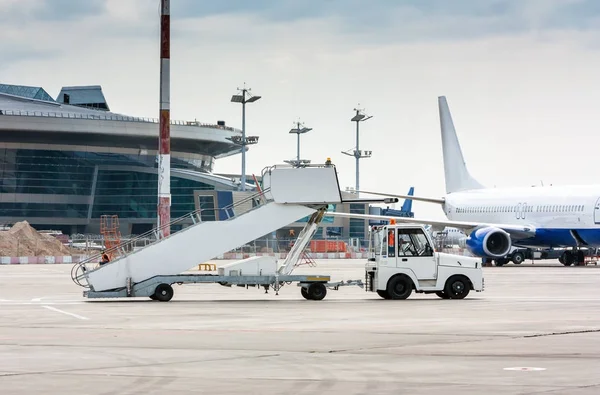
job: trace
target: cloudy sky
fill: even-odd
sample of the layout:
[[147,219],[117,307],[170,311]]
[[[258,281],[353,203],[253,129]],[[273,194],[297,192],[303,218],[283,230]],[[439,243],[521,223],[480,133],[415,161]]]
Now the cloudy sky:
[[[301,139],[301,156],[319,163],[329,156],[338,167],[342,188],[354,185],[354,159],[340,153],[355,147],[355,126],[350,120],[357,105],[374,117],[361,125],[361,149],[373,150],[373,157],[361,161],[361,189],[403,194],[413,185],[418,195],[440,196],[445,192],[436,97],[447,96],[468,167],[479,181],[490,187],[595,183],[600,139],[600,121],[597,108],[600,101],[600,0],[582,0],[171,0],[171,102],[173,119],[224,120],[231,126],[241,127],[241,106],[228,100],[245,81],[261,99],[247,108],[247,132],[260,137],[259,145],[252,147],[247,157],[248,171],[258,174],[264,167],[296,156],[296,139],[287,132],[298,119],[314,129]],[[0,83],[42,86],[54,97],[65,85],[100,84],[113,111],[152,118],[158,116],[159,64],[159,0],[0,0]],[[217,161],[216,172],[240,172],[240,155]],[[416,216],[442,219],[440,207],[419,203],[414,205]]]

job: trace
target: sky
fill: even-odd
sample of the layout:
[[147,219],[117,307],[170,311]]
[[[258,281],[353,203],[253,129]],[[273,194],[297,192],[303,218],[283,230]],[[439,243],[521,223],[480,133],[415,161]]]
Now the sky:
[[[296,156],[296,136],[288,133],[297,120],[314,129],[300,138],[301,157],[321,164],[329,156],[337,167],[342,189],[355,186],[355,159],[341,153],[355,148],[354,108],[360,108],[373,117],[360,125],[360,149],[372,151],[372,157],[361,161],[361,190],[403,194],[413,185],[416,195],[441,197],[445,192],[437,98],[446,95],[468,168],[473,176],[488,187],[582,184],[596,183],[597,152],[600,145],[600,123],[597,107],[600,102],[600,2],[596,0],[396,0],[171,0],[171,117],[176,120],[222,121],[241,129],[241,106],[229,100],[244,84],[262,99],[246,106],[246,134],[259,136],[259,143],[247,152],[247,173],[259,174],[263,168]],[[63,85],[101,85],[112,111],[137,116],[158,117],[160,0],[0,0],[0,83],[41,86],[55,98]],[[438,205],[416,202],[412,205],[417,217],[439,219],[445,218]],[[240,173],[241,155],[217,160],[215,172]]]

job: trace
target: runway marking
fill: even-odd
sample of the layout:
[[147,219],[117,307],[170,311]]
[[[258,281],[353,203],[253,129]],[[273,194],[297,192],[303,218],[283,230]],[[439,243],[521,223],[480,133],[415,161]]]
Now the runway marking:
[[83,320],[88,320],[88,318],[80,315],[64,311],[54,307],[46,305],[42,305],[44,308],[57,312],[77,318]]
[[85,302],[78,300],[71,300],[49,301],[28,301],[10,300],[6,300],[0,299],[0,306],[23,305],[33,305],[37,306],[44,305],[66,305],[81,304],[85,304]]
[[507,367],[509,368],[505,368],[502,370],[517,371],[542,371],[546,370],[546,368],[536,367]]

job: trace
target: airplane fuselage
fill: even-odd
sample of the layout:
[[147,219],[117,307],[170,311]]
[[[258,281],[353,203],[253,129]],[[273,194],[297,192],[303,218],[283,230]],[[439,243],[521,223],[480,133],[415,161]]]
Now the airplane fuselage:
[[600,185],[585,185],[583,186],[555,186],[516,188],[480,189],[450,193],[445,196],[444,212],[449,220],[522,225],[528,225],[535,228],[535,236],[524,240],[521,245],[544,247],[600,246]]

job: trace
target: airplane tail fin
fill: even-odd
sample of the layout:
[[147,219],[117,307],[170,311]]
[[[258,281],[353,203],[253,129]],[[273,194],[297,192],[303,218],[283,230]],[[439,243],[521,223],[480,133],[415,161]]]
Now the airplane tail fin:
[[[406,212],[411,212],[412,210],[412,199],[408,199],[408,197],[404,202],[401,208],[401,211]],[[409,191],[407,195],[409,196],[413,196],[414,194],[414,187],[410,187]]]
[[443,155],[446,187],[446,193],[458,192],[459,191],[485,188],[480,183],[471,176],[466,166],[447,102],[445,95],[438,97],[439,112],[441,131]]

